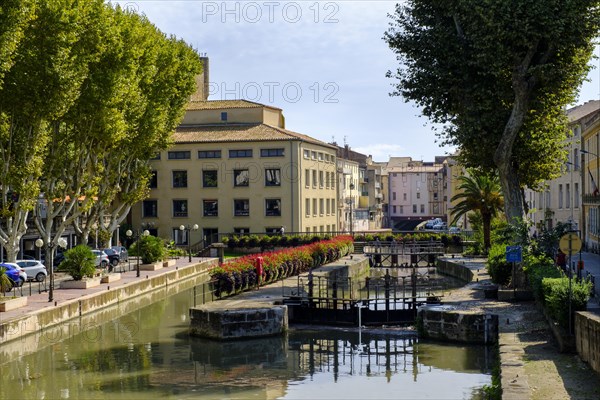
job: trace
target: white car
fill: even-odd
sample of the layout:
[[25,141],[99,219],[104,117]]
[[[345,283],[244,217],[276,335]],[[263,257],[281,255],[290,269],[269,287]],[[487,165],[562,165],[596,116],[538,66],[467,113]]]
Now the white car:
[[31,260],[28,259],[24,260],[17,260],[16,263],[19,266],[27,273],[27,280],[35,280],[38,282],[43,282],[48,274],[46,268],[40,261],[36,260]]
[[107,267],[109,263],[109,259],[107,255],[103,251],[99,250],[92,250],[92,251],[96,258],[95,262],[95,266],[98,267],[105,268]]

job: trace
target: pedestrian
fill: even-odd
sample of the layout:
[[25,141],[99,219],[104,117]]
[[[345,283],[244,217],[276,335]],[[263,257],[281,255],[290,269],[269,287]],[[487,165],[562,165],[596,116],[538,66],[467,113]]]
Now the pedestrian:
[[280,229],[280,232],[281,236],[284,236],[285,230],[284,226],[282,225]]

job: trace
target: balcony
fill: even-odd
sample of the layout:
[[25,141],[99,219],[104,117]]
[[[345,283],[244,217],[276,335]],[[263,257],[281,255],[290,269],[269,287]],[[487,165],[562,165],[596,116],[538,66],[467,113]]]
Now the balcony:
[[583,194],[583,203],[586,204],[600,204],[600,195],[589,194],[585,194],[584,196]]

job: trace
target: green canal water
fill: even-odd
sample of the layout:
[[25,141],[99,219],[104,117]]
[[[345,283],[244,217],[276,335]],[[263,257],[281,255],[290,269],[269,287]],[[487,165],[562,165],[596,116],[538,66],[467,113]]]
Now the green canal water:
[[8,360],[0,360],[0,398],[5,399],[481,399],[481,387],[491,383],[492,351],[481,346],[452,346],[421,341],[409,334],[400,332],[343,330],[293,330],[287,336],[225,343],[188,337],[188,311],[192,301],[191,291],[186,291],[110,321],[87,325],[88,329],[74,334],[40,340],[37,351]]

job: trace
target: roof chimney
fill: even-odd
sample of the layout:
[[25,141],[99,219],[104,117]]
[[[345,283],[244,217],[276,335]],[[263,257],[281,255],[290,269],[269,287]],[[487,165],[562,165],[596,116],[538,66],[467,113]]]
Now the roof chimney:
[[209,93],[209,60],[207,56],[200,57],[203,67],[202,72],[195,77],[196,85],[196,91],[192,95],[190,99],[192,101],[207,101]]

